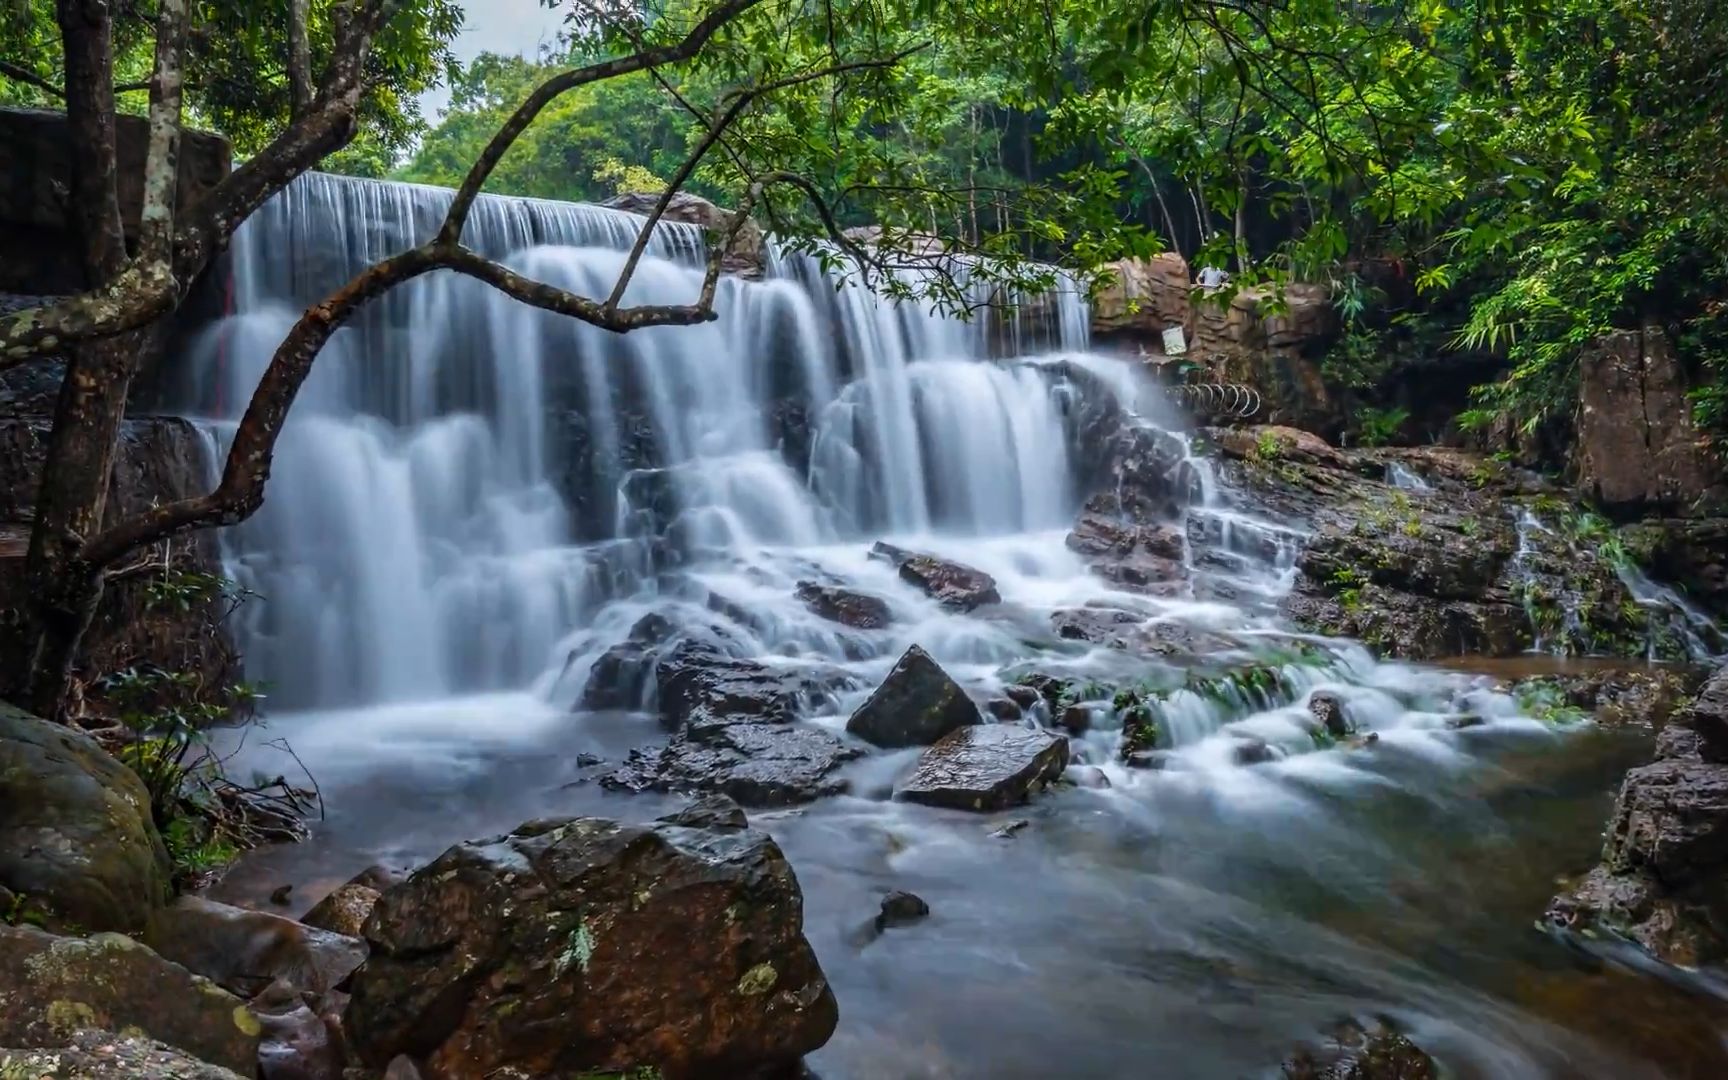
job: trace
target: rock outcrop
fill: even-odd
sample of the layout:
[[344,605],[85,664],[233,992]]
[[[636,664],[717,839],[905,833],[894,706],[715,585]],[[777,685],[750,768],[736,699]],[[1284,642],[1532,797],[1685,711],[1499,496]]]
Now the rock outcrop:
[[[64,112],[44,110],[0,108],[0,175],[8,179],[0,188],[0,292],[68,294],[82,291],[86,280],[67,214],[66,192],[71,189],[71,135]],[[178,163],[177,199],[186,211],[229,174],[233,152],[225,139],[211,133],[188,130],[182,133]],[[142,204],[149,124],[144,116],[123,113],[116,116],[116,192],[128,237],[135,237]]]
[[1584,350],[1580,358],[1580,405],[1571,466],[1585,495],[1616,514],[1671,513],[1685,515],[1728,510],[1728,485],[1724,464],[1710,453],[1706,436],[1695,426],[1685,373],[1664,330],[1650,324],[1639,330],[1611,332]]
[[962,688],[920,646],[911,645],[875,691],[849,718],[846,731],[879,747],[893,748],[931,744],[958,728],[983,722],[979,710]]
[[925,751],[912,774],[895,791],[896,798],[932,806],[978,811],[997,811],[1017,804],[1061,777],[1069,758],[1067,739],[1038,730],[1014,725],[992,724],[959,728]]
[[170,894],[170,860],[154,825],[148,792],[135,774],[106,753],[87,735],[35,718],[0,701],[0,890],[8,891],[36,917],[49,925],[89,931],[141,931],[153,911],[167,902]]
[[801,894],[791,868],[772,839],[753,828],[696,828],[665,822],[636,827],[594,817],[531,822],[504,836],[458,845],[384,895],[367,926],[372,955],[356,975],[344,1026],[360,1060],[377,1068],[403,1053],[443,1080],[472,1080],[503,1075],[564,1076],[654,1068],[667,1077],[712,1076],[748,1077],[787,1070],[829,1038],[837,1023],[837,1002],[802,931]]
[[[731,227],[733,213],[700,196],[681,191],[675,193],[663,216],[666,221],[695,225],[713,233],[725,234]],[[722,262],[722,272],[750,279],[760,279],[765,271],[765,244],[761,227],[752,219],[747,219],[742,225],[728,253]],[[661,197],[660,192],[632,192],[619,195],[602,203],[606,207],[645,216],[651,213]]]
[[[151,592],[170,575],[199,575],[207,582],[219,581],[222,566],[211,533],[180,538],[152,555],[163,568],[111,579],[82,645],[76,672],[85,683],[146,660],[164,669],[196,677],[195,684],[217,692],[237,680],[238,658],[222,621],[228,601],[208,589],[190,594],[186,604],[162,602]],[[49,427],[47,417],[0,417],[0,697],[18,697],[28,668],[23,563]],[[111,524],[156,505],[204,493],[208,488],[209,463],[206,441],[188,421],[163,417],[145,417],[124,421],[111,476],[105,523]],[[99,697],[99,687],[90,687],[87,695]]]
[[1696,699],[1673,718],[1658,740],[1656,761],[1630,771],[1621,785],[1601,863],[1550,905],[1549,920],[1560,929],[1600,929],[1624,936],[1666,962],[1692,967],[1728,961],[1728,665],[1712,676]]
[[240,1000],[121,934],[103,933],[87,938],[58,937],[31,927],[0,926],[0,1046],[29,1048],[63,1046],[81,1029],[137,1033],[189,1053],[200,1060],[253,1076],[256,1067],[260,1028],[257,1019]]
[[1187,262],[1177,253],[1162,253],[1147,259],[1131,258],[1109,264],[1106,268],[1113,280],[1093,300],[1091,311],[1093,335],[1105,342],[1116,336],[1147,343],[1160,342],[1164,330],[1172,327],[1181,328],[1186,336],[1192,332],[1193,310],[1190,293],[1193,286]]

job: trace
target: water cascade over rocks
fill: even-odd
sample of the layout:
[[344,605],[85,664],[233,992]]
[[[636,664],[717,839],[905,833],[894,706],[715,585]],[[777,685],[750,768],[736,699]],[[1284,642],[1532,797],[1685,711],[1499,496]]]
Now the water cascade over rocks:
[[[883,301],[767,244],[761,280],[723,279],[713,324],[612,334],[526,307],[456,275],[429,275],[379,300],[327,347],[284,435],[264,509],[223,539],[231,574],[262,598],[241,609],[249,676],[270,683],[271,723],[319,777],[332,812],[317,841],[262,864],[278,876],[343,879],[365,866],[423,864],[460,839],[508,833],[529,818],[591,814],[647,820],[673,802],[657,793],[714,790],[755,806],[811,805],[750,816],[781,845],[803,888],[804,927],[840,1004],[840,1028],[811,1064],[824,1076],[1109,1077],[1140,1073],[1152,1052],[1171,1076],[1253,1075],[1342,1018],[1384,1019],[1463,1075],[1654,1077],[1721,1060],[1713,1009],[1677,1007],[1675,987],[1611,967],[1594,993],[1643,997],[1622,1024],[1579,1010],[1577,955],[1529,930],[1562,875],[1592,863],[1613,777],[1648,749],[1639,736],[1576,725],[1505,678],[1379,661],[1357,643],[1297,631],[1290,612],[1358,619],[1362,596],[1453,599],[1419,545],[1454,533],[1461,568],[1492,529],[1495,575],[1523,569],[1510,515],[1464,524],[1440,475],[1291,440],[1192,431],[1130,362],[1088,353],[1086,304],[1071,290],[973,324]],[[234,239],[230,313],[201,333],[183,404],[222,443],[274,347],[301,309],[371,261],[421,241],[437,224],[449,192],[311,174],[264,208]],[[532,276],[594,295],[608,291],[642,219],[600,208],[484,196],[470,219],[468,242]],[[703,237],[693,226],[662,224],[625,302],[688,303],[697,295]],[[1366,539],[1317,509],[1344,487],[1387,500],[1386,520]],[[854,933],[895,888],[926,898],[931,916],[887,935]],[[1326,561],[1379,538],[1410,554],[1376,572]],[[1485,619],[1523,619],[1517,599],[1491,580],[1471,607]],[[880,692],[898,663],[918,677]]]

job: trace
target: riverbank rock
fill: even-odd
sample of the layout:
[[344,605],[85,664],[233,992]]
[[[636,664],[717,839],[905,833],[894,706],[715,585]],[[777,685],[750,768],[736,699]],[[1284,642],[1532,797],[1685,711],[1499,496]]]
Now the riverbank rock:
[[172,1047],[147,1039],[94,1030],[80,1030],[66,1042],[51,1049],[0,1049],[0,1077],[19,1080],[243,1080],[240,1073],[204,1062]]
[[824,619],[857,629],[878,629],[888,626],[892,619],[890,607],[884,599],[843,588],[804,581],[797,584],[795,596],[811,611]]
[[344,883],[316,903],[300,920],[306,926],[353,938],[361,937],[365,921],[382,893],[380,889],[357,880]]
[[755,829],[696,829],[664,822],[634,827],[595,817],[529,822],[508,835],[458,845],[384,895],[367,927],[372,956],[356,975],[344,1024],[358,1058],[379,1069],[400,1053],[418,1059],[428,1073],[450,1080],[473,1080],[504,1075],[560,1076],[655,1067],[666,1076],[747,1076],[790,1067],[825,1043],[836,1027],[838,1006],[802,930],[801,895],[796,878],[773,839]]
[[848,719],[847,732],[880,747],[893,748],[931,744],[958,728],[983,722],[979,710],[962,688],[920,646],[911,645],[875,691]]
[[104,933],[87,938],[58,937],[32,927],[0,925],[0,1047],[49,1047],[62,1045],[82,1028],[140,1033],[206,1061],[252,1076],[256,1066],[260,1029],[257,1019],[240,1000],[131,939],[118,934]]
[[1728,516],[1696,519],[1661,518],[1648,520],[1624,527],[1621,532],[1626,548],[1659,579],[1672,582],[1681,588],[1688,599],[1719,620],[1728,620]]
[[1727,665],[1713,675],[1697,699],[1677,715],[1658,740],[1656,761],[1628,772],[1615,805],[1601,864],[1550,905],[1549,920],[1561,929],[1601,929],[1623,935],[1666,962],[1692,967],[1728,961],[1728,767],[1718,737],[1728,725],[1728,669]]
[[1284,1062],[1281,1071],[1285,1080],[1433,1080],[1442,1075],[1434,1061],[1410,1040],[1382,1022],[1366,1027],[1354,1021],[1347,1021],[1336,1028],[1324,1044],[1300,1048]]
[[960,727],[925,751],[911,776],[896,789],[896,798],[932,806],[979,811],[996,811],[1025,801],[1032,794],[1060,778],[1069,760],[1067,739],[1031,728],[992,724]]
[[193,896],[182,896],[167,908],[153,915],[143,940],[160,955],[236,994],[249,998],[279,980],[298,990],[319,994],[342,984],[365,958],[365,942],[273,914],[229,906]]
[[137,931],[170,896],[171,863],[152,820],[149,795],[138,777],[83,734],[39,719],[0,701],[0,887],[26,899],[51,927],[62,925],[88,931]]
[[983,605],[1000,603],[1001,598],[994,578],[980,570],[931,554],[908,551],[879,541],[872,549],[871,555],[894,563],[902,580],[916,587],[946,608],[960,612],[970,612]]

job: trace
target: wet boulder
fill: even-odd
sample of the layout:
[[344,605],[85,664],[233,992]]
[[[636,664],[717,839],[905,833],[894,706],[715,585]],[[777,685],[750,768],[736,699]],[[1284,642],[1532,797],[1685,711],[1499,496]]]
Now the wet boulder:
[[1333,739],[1341,739],[1353,734],[1355,729],[1348,716],[1345,704],[1340,696],[1330,691],[1316,691],[1309,697],[1308,710],[1317,728]]
[[1697,733],[1699,743],[1698,752],[1703,760],[1713,763],[1728,763],[1728,663],[1717,669],[1707,680],[1695,698],[1678,713],[1674,720],[1681,726]]
[[779,723],[790,722],[801,708],[834,686],[808,674],[774,667],[755,660],[730,656],[706,641],[688,640],[679,643],[659,661],[655,676],[662,724],[675,730],[699,717]]
[[838,772],[844,764],[861,756],[863,751],[818,727],[802,723],[768,723],[720,719],[690,724],[661,746],[632,750],[624,762],[600,778],[602,786],[624,791],[693,792],[718,792],[746,806],[767,807],[793,805],[844,792],[847,785]]
[[128,1032],[159,1041],[200,1059],[251,1076],[255,1071],[260,1029],[257,1019],[240,1000],[131,939],[118,934],[103,933],[87,938],[58,937],[32,927],[0,925],[0,1047],[49,1047],[62,1045],[84,1028]]
[[958,684],[920,646],[911,645],[884,680],[848,720],[847,732],[875,745],[890,748],[931,744],[962,726],[979,724],[982,718],[976,705]]
[[1001,598],[994,578],[987,573],[954,561],[930,554],[910,552],[879,543],[873,551],[896,563],[900,578],[919,589],[946,608],[954,611],[969,612],[986,605],[1000,603]]
[[919,896],[902,890],[894,890],[885,895],[880,902],[879,911],[874,921],[875,930],[881,931],[893,927],[905,926],[921,920],[930,914],[929,904]]
[[[167,1045],[144,1038],[88,1029],[76,1032],[66,1041],[50,1049],[0,1049],[0,1076],[25,1080],[242,1080],[241,1073],[205,1062]],[[244,1076],[254,1075],[249,1069]]]
[[163,957],[173,961],[235,993],[249,998],[279,979],[298,990],[320,993],[341,985],[366,957],[363,940],[310,926],[282,916],[225,905],[193,896],[183,896],[151,918],[144,940]]
[[300,920],[306,926],[355,938],[360,936],[366,919],[382,893],[379,889],[356,881],[352,881],[339,886],[313,906]]
[[664,822],[636,827],[594,817],[530,822],[503,836],[457,845],[384,896],[368,926],[372,955],[355,977],[344,1026],[359,1060],[380,1069],[399,1054],[417,1060],[425,1073],[450,1080],[503,1076],[572,1076],[650,1068],[668,1076],[748,1076],[790,1068],[829,1039],[837,1023],[837,1003],[802,929],[802,896],[795,875],[772,838],[754,829],[701,829]]
[[745,810],[733,800],[723,794],[703,794],[692,800],[689,804],[677,811],[662,816],[659,820],[671,824],[685,827],[724,831],[749,827]]
[[[308,1003],[308,996],[281,982],[276,982],[248,1003],[262,1027],[258,1073],[261,1080],[341,1080],[346,1058],[340,1030],[340,1008],[322,1015]],[[326,995],[318,1003],[321,1009],[327,1009],[326,1001],[333,999],[345,1006],[345,995],[338,992]]]
[[0,702],[0,887],[26,900],[47,924],[87,930],[138,931],[170,895],[170,863],[153,822],[149,795],[138,777],[82,733],[37,718]]
[[1347,1021],[1337,1026],[1323,1045],[1301,1047],[1284,1062],[1281,1071],[1285,1080],[1434,1080],[1442,1074],[1434,1061],[1413,1042],[1382,1021],[1366,1026],[1353,1021]]
[[880,629],[891,623],[891,611],[886,601],[880,598],[840,587],[822,585],[811,581],[798,582],[795,595],[810,611],[822,618],[856,629]]
[[1030,728],[996,724],[967,726],[955,730],[924,752],[911,776],[896,789],[896,798],[932,806],[978,811],[997,811],[1024,801],[1061,777],[1069,761],[1067,739]]
[[592,711],[637,709],[649,705],[652,693],[655,667],[661,648],[677,629],[665,615],[650,613],[633,625],[625,640],[605,651],[591,666],[579,708]]

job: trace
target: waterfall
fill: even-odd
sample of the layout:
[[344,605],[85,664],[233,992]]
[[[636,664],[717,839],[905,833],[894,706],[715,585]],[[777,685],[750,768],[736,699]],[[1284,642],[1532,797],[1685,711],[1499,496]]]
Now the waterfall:
[[[269,681],[277,705],[318,706],[427,699],[469,691],[525,687],[557,661],[558,644],[612,600],[657,588],[669,567],[720,564],[765,547],[799,548],[891,533],[993,536],[1061,527],[1076,508],[1076,466],[1069,456],[1072,391],[1061,368],[998,355],[1003,336],[1025,349],[1076,350],[1086,346],[1086,307],[1073,289],[1057,292],[1043,319],[1014,318],[1006,333],[920,309],[829,278],[812,258],[771,253],[766,281],[722,280],[713,323],[616,334],[519,304],[482,284],[444,271],[402,285],[366,309],[326,346],[282,436],[264,508],[223,539],[230,574],[264,599],[246,608],[240,628],[251,675]],[[225,440],[281,337],[304,308],[371,263],[431,236],[452,196],[444,189],[307,174],[249,218],[232,242],[232,310],[198,336],[183,407]],[[465,234],[468,244],[528,275],[590,296],[609,293],[643,219],[603,208],[487,195],[476,202]],[[695,226],[662,223],[630,285],[625,303],[692,303],[700,290],[704,236]]]

